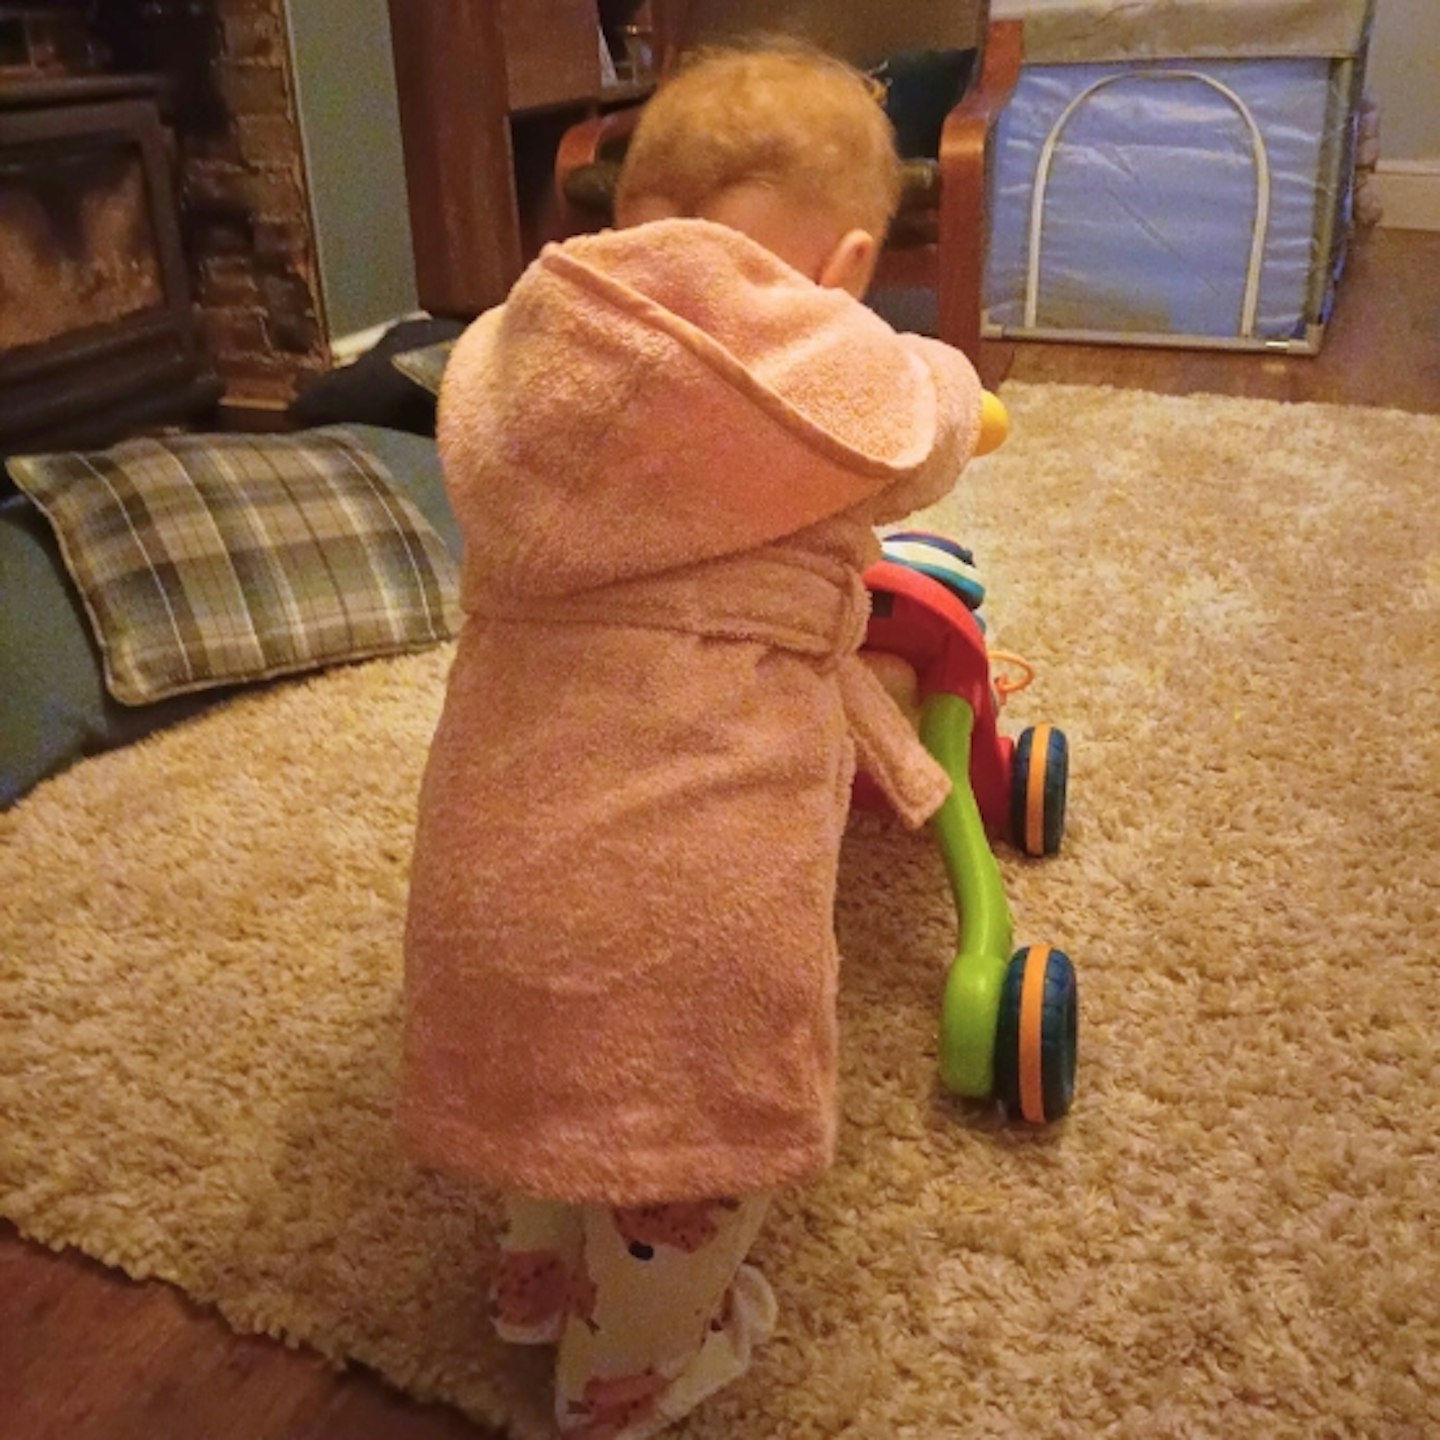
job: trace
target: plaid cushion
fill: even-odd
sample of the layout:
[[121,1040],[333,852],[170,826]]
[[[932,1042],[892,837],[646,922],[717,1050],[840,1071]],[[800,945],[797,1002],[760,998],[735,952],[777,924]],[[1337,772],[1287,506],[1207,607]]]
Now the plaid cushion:
[[391,357],[391,365],[402,374],[433,395],[438,395],[445,367],[453,349],[454,341],[450,340],[402,352]]
[[194,435],[130,441],[106,451],[10,458],[9,470],[52,525],[102,650],[107,688],[123,704],[139,705],[177,694],[415,649],[448,639],[458,627],[457,566],[442,541],[377,458],[342,427],[293,435]]

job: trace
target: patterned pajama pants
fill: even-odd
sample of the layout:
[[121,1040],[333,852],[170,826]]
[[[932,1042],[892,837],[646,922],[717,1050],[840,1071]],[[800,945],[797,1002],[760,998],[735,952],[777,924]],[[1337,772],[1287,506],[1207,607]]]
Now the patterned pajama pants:
[[775,1319],[775,1299],[760,1271],[743,1262],[763,1220],[769,1196],[617,1209],[577,1206],[520,1198],[506,1200],[507,1224],[491,1298],[497,1332],[506,1342],[557,1345],[555,1409],[560,1433],[568,1440],[639,1440],[654,1435],[749,1368],[753,1348],[768,1337]]

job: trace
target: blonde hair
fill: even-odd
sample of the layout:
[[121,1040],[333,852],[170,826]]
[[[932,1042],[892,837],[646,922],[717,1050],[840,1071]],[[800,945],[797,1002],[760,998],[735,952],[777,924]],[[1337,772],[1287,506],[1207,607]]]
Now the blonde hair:
[[616,191],[617,211],[644,199],[664,199],[685,215],[698,214],[706,202],[736,185],[758,182],[804,204],[822,208],[844,228],[859,227],[882,241],[899,203],[900,171],[893,130],[865,77],[842,61],[798,44],[758,42],[756,47],[700,50],[663,84],[645,108],[626,155]]

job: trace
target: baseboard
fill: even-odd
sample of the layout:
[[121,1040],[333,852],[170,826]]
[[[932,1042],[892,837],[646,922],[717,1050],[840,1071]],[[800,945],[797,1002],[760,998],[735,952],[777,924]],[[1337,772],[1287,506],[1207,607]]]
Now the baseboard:
[[1376,167],[1375,180],[1382,209],[1380,224],[1383,228],[1425,230],[1440,230],[1440,158],[1434,159],[1381,161]]
[[374,347],[387,331],[395,325],[404,321],[429,318],[425,311],[415,311],[408,314],[396,316],[366,329],[335,338],[330,341],[331,362],[338,367],[349,364]]

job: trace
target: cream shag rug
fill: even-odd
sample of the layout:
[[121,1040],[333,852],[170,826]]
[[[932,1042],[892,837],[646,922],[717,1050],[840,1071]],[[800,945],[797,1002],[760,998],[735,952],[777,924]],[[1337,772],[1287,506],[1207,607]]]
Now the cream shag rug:
[[[782,1327],[750,1376],[677,1432],[690,1440],[748,1437],[1416,1437],[1440,1433],[1440,1027],[1436,1004],[1440,814],[1440,419],[1334,407],[1014,385],[1014,437],[929,518],[977,549],[994,643],[1026,653],[1040,677],[1006,712],[1006,729],[1049,718],[1072,738],[1071,829],[1058,859],[1003,862],[1019,940],[1051,940],[1071,952],[1082,980],[1082,1052],[1077,1108],[1055,1133],[1026,1135],[936,1096],[934,1024],[954,918],[929,839],[860,816],[846,845],[838,923],[847,955],[843,1147],[832,1175],[781,1206],[759,1249],[782,1304]],[[401,922],[414,792],[448,660],[444,652],[337,672],[247,701],[58,778],[0,820],[1,1210],[29,1235],[177,1285],[245,1328],[299,1340],[527,1437],[544,1433],[543,1359],[504,1351],[488,1337],[482,1296],[488,1208],[407,1168],[391,1137]]]

